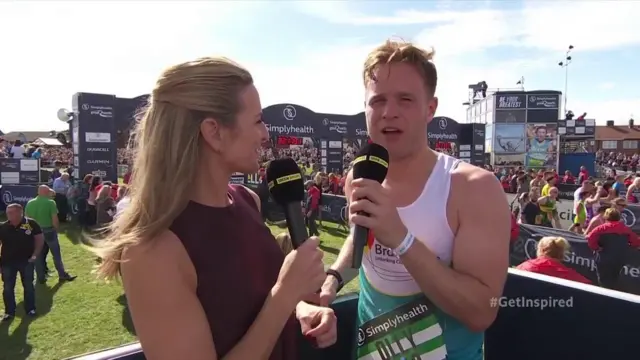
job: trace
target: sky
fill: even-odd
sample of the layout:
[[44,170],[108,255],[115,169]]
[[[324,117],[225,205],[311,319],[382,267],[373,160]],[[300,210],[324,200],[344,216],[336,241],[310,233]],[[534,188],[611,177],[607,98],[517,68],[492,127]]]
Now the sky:
[[[124,1],[23,1],[0,0],[0,131],[46,131],[67,128],[56,116],[57,109],[71,107],[72,95],[77,92],[90,92],[132,97],[148,93],[165,67],[204,56],[221,55],[234,59],[252,72],[264,106],[279,103],[299,104],[318,112],[354,115],[363,110],[364,98],[362,67],[367,53],[389,38],[401,38],[422,47],[435,49],[434,61],[438,69],[439,114],[464,122],[469,84],[486,81],[490,89],[516,89],[518,80],[524,76],[526,90],[552,89],[564,92],[567,78],[567,108],[578,114],[586,112],[600,124],[611,119],[622,125],[634,114],[640,118],[640,33],[637,26],[640,1],[473,1],[279,1]],[[573,45],[572,61],[567,70],[558,66],[569,45]]]

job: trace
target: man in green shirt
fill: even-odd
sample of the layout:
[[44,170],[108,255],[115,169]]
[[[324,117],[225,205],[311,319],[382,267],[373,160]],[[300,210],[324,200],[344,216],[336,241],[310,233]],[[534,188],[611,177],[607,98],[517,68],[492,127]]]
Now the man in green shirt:
[[[36,221],[40,226],[44,235],[44,239],[45,243],[53,257],[55,267],[58,273],[60,281],[73,281],[77,276],[73,276],[66,272],[63,264],[57,232],[59,227],[58,210],[55,202],[51,196],[52,191],[47,185],[42,185],[38,187],[38,196],[27,203],[25,210],[26,215]],[[38,283],[45,283],[47,272],[45,271],[47,251],[42,251],[36,263],[36,275]]]

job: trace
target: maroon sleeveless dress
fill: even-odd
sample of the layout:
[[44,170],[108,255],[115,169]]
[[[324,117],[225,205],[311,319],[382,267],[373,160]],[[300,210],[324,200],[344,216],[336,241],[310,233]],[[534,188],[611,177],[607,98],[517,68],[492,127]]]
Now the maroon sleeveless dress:
[[[170,230],[180,239],[190,257],[197,275],[197,295],[208,319],[218,357],[222,358],[240,341],[256,318],[262,307],[267,296],[277,280],[284,256],[276,241],[263,221],[253,197],[243,186],[229,185],[229,195],[233,202],[230,206],[218,208],[190,202],[187,207],[170,226]],[[269,360],[296,360],[298,356],[296,346],[297,334],[300,330],[293,312],[272,352]]]

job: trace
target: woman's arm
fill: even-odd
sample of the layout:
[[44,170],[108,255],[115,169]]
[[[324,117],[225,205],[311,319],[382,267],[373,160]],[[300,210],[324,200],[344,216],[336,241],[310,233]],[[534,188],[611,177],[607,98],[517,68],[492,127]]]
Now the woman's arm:
[[597,194],[593,197],[590,197],[585,200],[585,203],[590,205],[595,203],[599,201],[601,197],[601,194],[599,190],[595,193]]
[[595,217],[590,220],[588,225],[586,229],[585,230],[585,234],[589,234],[595,227],[597,227],[596,221],[597,217]]
[[[196,294],[197,276],[187,253],[177,237],[168,230],[147,244],[136,246],[128,249],[123,256],[122,271],[123,281],[129,307],[137,334],[147,359],[156,360],[173,360],[178,359],[201,360],[214,360],[218,359],[207,318]],[[247,332],[237,345],[224,358],[225,360],[268,359],[287,321],[296,305],[296,297],[285,294],[275,286],[265,301],[261,311]]]

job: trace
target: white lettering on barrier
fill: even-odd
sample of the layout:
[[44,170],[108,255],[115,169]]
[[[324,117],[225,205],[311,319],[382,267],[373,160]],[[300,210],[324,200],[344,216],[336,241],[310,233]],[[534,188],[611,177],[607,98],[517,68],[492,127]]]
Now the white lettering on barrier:
[[518,297],[512,298],[503,296],[498,298],[495,297],[490,299],[490,307],[531,308],[537,308],[543,310],[546,308],[568,308],[573,307],[573,297],[565,298],[556,298],[552,297],[544,298],[538,298]]

